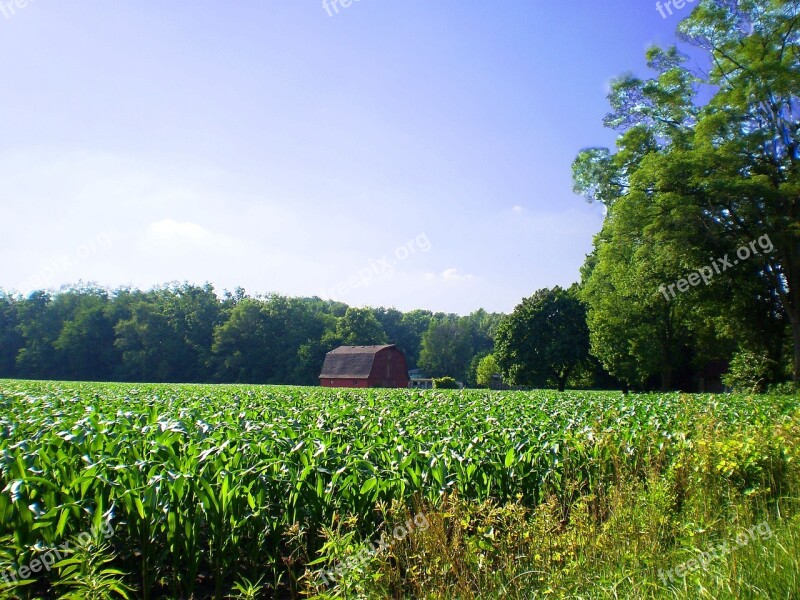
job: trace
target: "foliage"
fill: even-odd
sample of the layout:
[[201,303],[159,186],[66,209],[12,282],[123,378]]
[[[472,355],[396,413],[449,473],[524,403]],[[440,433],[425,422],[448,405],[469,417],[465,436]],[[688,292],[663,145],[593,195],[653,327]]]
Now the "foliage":
[[370,310],[365,308],[361,309],[351,307],[346,310],[345,314],[337,323],[335,337],[340,344],[355,346],[384,344],[388,341],[380,322]]
[[790,382],[783,382],[772,384],[768,388],[768,393],[776,395],[789,395],[796,394],[798,391],[797,385],[793,382],[789,381]]
[[451,375],[466,380],[469,361],[474,351],[468,325],[457,319],[449,318],[444,320],[436,320],[432,321],[422,338],[422,342],[419,359],[419,365],[430,377],[440,377]]
[[113,557],[104,556],[109,548],[101,547],[94,547],[78,544],[75,554],[57,563],[55,567],[58,571],[58,580],[55,584],[57,588],[66,588],[67,591],[60,596],[58,600],[109,600],[121,598],[127,600],[132,589],[127,586],[122,579],[124,573],[117,569],[107,566],[114,561]]
[[254,582],[246,578],[234,584],[233,589],[237,594],[228,597],[237,600],[256,600],[263,597],[264,589],[266,586],[262,583],[263,575],[262,578]]
[[377,308],[372,311],[386,333],[388,341],[397,345],[404,354],[409,369],[416,369],[423,336],[433,318],[433,312],[422,310],[414,310],[404,313],[393,308]]
[[501,369],[494,354],[489,354],[478,363],[477,370],[477,384],[484,387],[488,387],[492,384],[494,376],[501,374]]
[[480,309],[464,318],[453,314],[446,315],[440,314],[435,315],[422,337],[418,366],[431,377],[452,376],[461,381],[470,381],[470,367],[475,356],[481,356],[492,351],[497,327],[501,319],[501,315],[488,313]]
[[[800,460],[789,442],[797,431],[788,427],[780,437],[757,436],[750,428],[779,421],[800,407],[797,396],[725,397],[662,395],[624,396],[618,393],[589,393],[385,390],[339,390],[319,388],[185,385],[75,384],[2,381],[0,387],[0,539],[19,565],[93,527],[105,514],[115,531],[108,541],[113,564],[94,563],[130,574],[124,582],[144,597],[224,596],[237,583],[264,577],[268,585],[299,581],[308,564],[320,556],[323,530],[344,518],[353,518],[355,536],[371,539],[385,518],[373,508],[390,502],[438,504],[446,493],[476,502],[516,503],[531,510],[551,498],[566,515],[577,498],[613,487],[622,468],[641,479],[652,465],[685,465],[688,458],[704,460],[679,479],[703,475],[694,485],[709,490],[711,484],[736,495],[756,490],[766,503],[788,494],[781,482]],[[726,443],[699,452],[691,434],[701,425]],[[31,593],[54,584],[58,573],[41,573]]]
[[454,378],[450,377],[442,377],[433,379],[433,385],[434,389],[459,389],[458,382]]
[[[711,67],[707,73],[693,73],[686,58],[675,48],[652,48],[647,52],[648,65],[655,74],[650,80],[626,75],[613,82],[606,125],[620,131],[616,153],[598,147],[581,151],[573,166],[575,190],[591,201],[601,201],[608,210],[603,230],[595,239],[595,249],[584,269],[584,298],[588,303],[592,350],[610,372],[632,384],[641,385],[654,375],[660,375],[663,388],[673,387],[674,374],[685,368],[684,355],[707,364],[730,356],[737,345],[772,347],[772,359],[777,360],[787,325],[792,329],[795,379],[800,376],[800,293],[797,210],[800,147],[798,115],[800,80],[798,2],[773,0],[738,2],[706,0],[678,27],[681,37],[704,52]],[[735,261],[735,250],[747,246],[759,249],[747,259],[698,286],[674,295],[663,288],[725,256]],[[700,99],[706,91],[711,100],[703,106]]]
[[211,285],[173,284],[144,291],[123,288],[112,291],[88,286],[67,287],[56,293],[36,292],[25,298],[0,292],[0,377],[22,376],[34,379],[108,380],[162,382],[253,383],[315,385],[326,353],[339,345],[395,344],[405,353],[409,369],[416,367],[423,349],[423,338],[427,335],[426,365],[433,363],[433,373],[466,375],[475,356],[483,356],[494,349],[493,336],[500,316],[480,310],[464,317],[420,310],[404,313],[392,308],[353,308],[341,303],[313,298],[293,298],[274,294],[253,299],[240,288],[219,298]]
[[[622,459],[614,481],[605,486],[596,480],[588,491],[575,495],[566,505],[561,497],[551,496],[532,509],[514,501],[478,503],[454,494],[445,495],[437,505],[413,506],[414,513],[424,512],[430,527],[397,544],[388,560],[374,561],[361,570],[352,572],[335,591],[363,598],[420,597],[435,599],[544,598],[680,598],[733,599],[745,597],[790,597],[800,587],[800,515],[796,492],[800,491],[800,469],[793,463],[800,454],[800,414],[757,425],[743,422],[741,430],[718,421],[710,412],[687,426],[685,446],[671,458],[654,453],[643,466]],[[330,532],[327,540],[331,548],[349,547],[356,554],[359,545],[350,530]],[[678,576],[675,567],[701,562],[701,556],[711,560]],[[731,550],[726,554],[704,554],[724,544]]]
[[508,380],[516,384],[543,387],[554,385],[562,392],[570,375],[582,362],[588,359],[589,342],[585,308],[573,292],[557,287],[551,290],[545,289],[537,291],[533,296],[522,301],[501,324],[497,332],[496,349],[497,360]]
[[775,367],[774,361],[770,360],[765,354],[746,349],[742,349],[735,354],[728,371],[722,378],[723,383],[738,393],[760,393],[766,390],[768,380]]

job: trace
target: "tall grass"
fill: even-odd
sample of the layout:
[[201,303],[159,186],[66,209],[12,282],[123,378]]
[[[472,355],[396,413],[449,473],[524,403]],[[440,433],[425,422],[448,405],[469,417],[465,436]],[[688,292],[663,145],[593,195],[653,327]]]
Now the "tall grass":
[[[349,578],[333,590],[308,585],[313,597],[466,599],[593,598],[800,598],[800,413],[769,423],[734,430],[706,419],[687,432],[687,446],[670,461],[654,461],[643,471],[621,462],[615,479],[563,504],[563,496],[553,494],[533,510],[518,503],[475,502],[452,494],[440,503],[423,508],[432,527],[404,542],[388,559],[373,561],[366,570],[349,572]],[[338,530],[329,545],[345,556],[358,550],[359,544]],[[389,522],[403,521],[406,509],[398,504],[387,516]],[[695,560],[694,569],[677,575],[674,569]],[[711,554],[721,544],[729,544],[730,554]],[[705,564],[698,557],[710,558]]]

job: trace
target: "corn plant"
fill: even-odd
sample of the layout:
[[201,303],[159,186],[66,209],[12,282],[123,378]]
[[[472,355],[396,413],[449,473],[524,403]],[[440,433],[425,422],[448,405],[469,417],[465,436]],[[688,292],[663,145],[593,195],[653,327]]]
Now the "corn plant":
[[[115,533],[107,542],[113,561],[98,570],[134,589],[136,597],[226,596],[237,586],[252,589],[245,581],[264,581],[273,588],[281,581],[296,581],[307,565],[325,555],[323,532],[344,518],[353,518],[359,539],[366,540],[383,526],[384,517],[375,507],[415,499],[432,506],[450,494],[473,501],[518,502],[530,508],[555,498],[566,518],[575,499],[613,486],[622,468],[644,478],[654,464],[667,464],[694,450],[692,433],[703,421],[746,437],[745,426],[775,422],[798,409],[798,397],[653,394],[518,392],[427,390],[361,390],[244,386],[98,384],[1,381],[0,386],[0,554],[18,566],[109,519]],[[745,439],[737,449],[738,463],[714,476],[729,477],[733,487],[773,490],[782,464],[768,464],[764,454]],[[83,563],[65,562],[62,568],[33,576],[32,593],[43,593],[59,582],[73,585],[92,580]],[[304,532],[300,548],[296,532]]]

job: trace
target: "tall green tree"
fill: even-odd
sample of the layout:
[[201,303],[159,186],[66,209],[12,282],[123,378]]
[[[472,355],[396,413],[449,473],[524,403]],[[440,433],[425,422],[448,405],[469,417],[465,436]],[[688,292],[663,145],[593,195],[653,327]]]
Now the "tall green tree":
[[16,373],[23,377],[48,379],[57,378],[59,374],[56,365],[56,353],[53,343],[57,338],[63,324],[55,310],[51,306],[53,300],[50,292],[40,291],[34,291],[18,306],[18,329],[23,339],[23,346],[18,353],[16,361]]
[[398,333],[398,343],[405,353],[409,369],[418,367],[419,358],[422,347],[422,340],[424,335],[433,319],[433,312],[426,310],[417,309],[402,314],[401,327]]
[[579,364],[588,358],[589,344],[589,334],[586,322],[586,310],[574,291],[569,291],[557,287],[538,291],[532,296],[522,301],[500,325],[497,332],[495,355],[508,381],[516,384],[539,387],[555,386],[562,392],[570,375]]
[[[609,97],[612,108],[605,124],[622,132],[615,155],[603,148],[582,151],[574,165],[575,191],[606,204],[608,230],[595,241],[596,252],[586,284],[594,351],[608,368],[629,379],[648,370],[647,363],[669,359],[689,331],[701,347],[715,336],[720,346],[729,332],[745,335],[747,316],[756,312],[772,319],[775,301],[792,327],[795,379],[800,375],[800,247],[797,206],[800,195],[798,176],[798,93],[800,89],[799,2],[779,0],[704,0],[678,28],[683,38],[707,53],[711,69],[706,73],[693,73],[676,48],[648,50],[648,64],[658,75],[644,81],[629,74],[614,83]],[[752,248],[745,266],[714,274],[714,283],[690,291],[692,311],[680,309],[688,298],[666,297],[661,304],[650,286],[673,283],[688,272],[708,267],[715,259],[737,260],[733,253],[743,246]],[[659,326],[652,342],[638,347],[636,340],[646,341],[648,312]],[[625,275],[610,263],[630,260],[634,275]],[[702,107],[697,94],[705,85],[713,98]],[[742,283],[734,294],[724,293],[722,281]],[[617,227],[615,220],[630,221],[634,214],[639,226]],[[608,299],[609,295],[631,302],[624,307]],[[700,313],[713,330],[696,318]],[[648,287],[635,293],[637,285]]]
[[0,377],[9,378],[15,375],[17,356],[19,352],[24,346],[24,340],[19,329],[18,316],[17,312],[19,303],[13,296],[0,292]]
[[432,320],[423,337],[418,366],[430,376],[435,378],[448,376],[456,378],[462,381],[467,381],[470,363],[474,354],[473,333],[468,321],[455,315],[448,315]]
[[215,331],[212,349],[218,360],[218,376],[222,381],[241,383],[266,383],[274,378],[275,366],[274,343],[277,331],[274,321],[262,301],[256,299],[246,298],[237,303],[231,312],[228,320]]
[[148,294],[148,299],[138,301],[131,309],[131,318],[118,322],[115,326],[115,346],[122,354],[122,364],[120,372],[125,380],[152,382],[181,382],[190,380],[191,372],[186,371],[188,362],[186,358],[192,351],[187,346],[185,338],[174,328],[159,299],[163,292]]
[[64,316],[64,322],[57,338],[53,343],[56,353],[56,361],[60,369],[60,376],[67,379],[90,380],[109,380],[113,378],[120,357],[115,345],[115,330],[108,311],[110,301],[107,291],[97,288],[71,289],[59,294],[54,305],[68,304],[69,314]]
[[221,305],[212,285],[208,283],[202,286],[198,286],[185,283],[180,285],[173,285],[157,291],[155,297],[159,312],[167,319],[168,326],[176,338],[176,342],[173,347],[178,354],[172,357],[175,370],[181,373],[184,381],[201,381],[207,379],[211,360],[211,349],[215,327],[219,324],[221,316]]
[[370,309],[349,307],[338,321],[336,331],[336,337],[341,344],[354,346],[363,345],[376,345],[388,343],[387,336],[381,324]]

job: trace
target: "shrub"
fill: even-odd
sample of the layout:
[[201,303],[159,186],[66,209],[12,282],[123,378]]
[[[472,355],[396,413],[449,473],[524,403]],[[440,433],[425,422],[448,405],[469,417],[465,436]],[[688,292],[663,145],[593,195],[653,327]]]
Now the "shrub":
[[722,378],[723,383],[738,393],[761,393],[765,391],[771,373],[777,364],[763,352],[757,352],[750,350],[741,350],[734,355],[728,371]]
[[435,389],[458,389],[459,385],[455,379],[451,377],[443,377],[433,380],[433,385]]
[[793,395],[799,391],[797,386],[794,382],[790,381],[786,381],[778,383],[770,384],[768,390],[769,393],[775,395]]
[[501,370],[497,362],[494,354],[490,354],[479,361],[477,368],[477,384],[484,387],[490,387],[493,381],[494,376],[501,373]]

